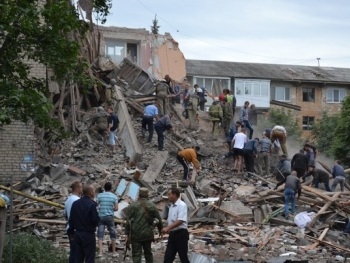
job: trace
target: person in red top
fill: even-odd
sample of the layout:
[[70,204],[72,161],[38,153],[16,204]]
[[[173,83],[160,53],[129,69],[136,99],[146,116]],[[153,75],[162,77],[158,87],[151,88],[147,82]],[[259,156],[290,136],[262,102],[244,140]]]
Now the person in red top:
[[199,162],[197,158],[197,153],[200,149],[200,147],[198,146],[193,147],[195,148],[189,148],[178,152],[177,156],[177,160],[181,163],[184,168],[183,180],[187,181],[188,180],[190,179],[189,172],[189,168],[188,164],[191,163],[192,163],[195,169],[200,170],[200,167]]

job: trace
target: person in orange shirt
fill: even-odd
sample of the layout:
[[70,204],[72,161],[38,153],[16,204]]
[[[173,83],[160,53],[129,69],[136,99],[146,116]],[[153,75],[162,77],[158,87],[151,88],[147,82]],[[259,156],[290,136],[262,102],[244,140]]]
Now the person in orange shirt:
[[188,164],[191,163],[192,163],[195,169],[200,170],[200,167],[199,162],[197,158],[197,153],[200,149],[200,147],[198,146],[194,146],[196,147],[185,149],[183,150],[178,152],[177,156],[177,160],[181,163],[184,168],[183,180],[187,182],[190,178],[189,171],[190,170]]

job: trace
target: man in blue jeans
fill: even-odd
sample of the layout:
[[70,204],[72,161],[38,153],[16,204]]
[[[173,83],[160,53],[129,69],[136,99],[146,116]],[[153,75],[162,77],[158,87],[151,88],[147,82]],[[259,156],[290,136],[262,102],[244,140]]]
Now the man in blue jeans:
[[115,138],[116,140],[116,134],[119,123],[119,121],[118,117],[113,111],[113,107],[109,107],[107,111],[109,115],[108,118],[108,125],[107,130],[109,134],[109,140],[111,148],[113,153],[116,153],[116,143]]
[[300,198],[301,192],[301,185],[300,180],[297,176],[297,172],[296,171],[292,171],[290,175],[285,177],[285,179],[277,184],[274,190],[275,190],[281,185],[285,182],[284,195],[285,203],[284,210],[285,218],[288,219],[289,217],[289,202],[291,202],[291,213],[294,214],[295,212],[295,198],[297,191],[298,193],[298,199]]
[[147,142],[151,142],[153,137],[154,126],[153,123],[154,119],[158,120],[158,113],[157,102],[156,100],[153,104],[149,105],[147,105],[144,109],[144,114],[142,118],[142,137],[145,138],[145,133],[148,129],[148,138]]
[[156,122],[154,126],[158,137],[158,149],[159,151],[163,151],[164,147],[164,134],[163,134],[165,130],[171,130],[172,128],[171,120],[172,116],[172,113],[165,115]]
[[99,205],[99,216],[100,220],[98,224],[98,233],[97,231],[99,251],[98,257],[102,257],[103,249],[103,242],[105,227],[106,225],[109,232],[110,238],[112,242],[112,250],[113,254],[112,257],[117,257],[118,255],[116,252],[116,231],[114,221],[114,211],[118,211],[118,199],[116,195],[112,191],[112,184],[108,181],[104,186],[105,192],[98,194],[96,201]]

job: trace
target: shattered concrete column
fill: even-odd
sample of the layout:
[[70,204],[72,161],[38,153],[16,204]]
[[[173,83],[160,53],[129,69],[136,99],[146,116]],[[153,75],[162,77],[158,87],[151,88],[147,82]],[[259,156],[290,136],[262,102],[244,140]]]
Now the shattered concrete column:
[[127,108],[123,94],[120,87],[116,86],[116,96],[118,101],[117,108],[117,112],[119,120],[119,126],[118,137],[121,138],[122,142],[126,149],[126,154],[130,159],[130,161],[137,161],[141,159],[142,150],[140,145],[138,141],[134,130],[132,126],[132,121]]

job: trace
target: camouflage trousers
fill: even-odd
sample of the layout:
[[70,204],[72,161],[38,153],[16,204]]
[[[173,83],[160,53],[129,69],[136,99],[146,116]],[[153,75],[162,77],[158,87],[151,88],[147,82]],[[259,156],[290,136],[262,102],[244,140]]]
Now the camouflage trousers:
[[144,252],[145,262],[148,263],[153,263],[153,255],[152,251],[151,246],[152,241],[150,239],[149,241],[145,241],[135,242],[135,241],[131,243],[132,251],[132,257],[133,263],[141,263],[142,255],[142,249]]

